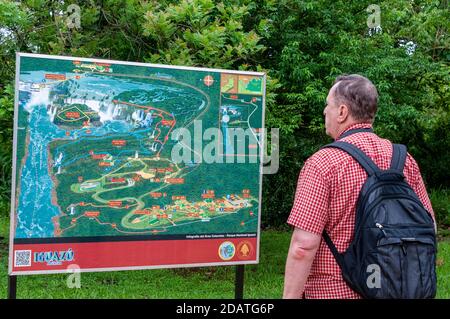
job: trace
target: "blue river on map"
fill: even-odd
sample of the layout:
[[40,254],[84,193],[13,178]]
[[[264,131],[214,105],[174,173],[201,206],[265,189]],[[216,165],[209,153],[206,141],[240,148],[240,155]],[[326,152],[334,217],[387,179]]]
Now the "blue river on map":
[[[17,225],[14,238],[43,238],[54,237],[54,226],[52,221],[53,217],[60,215],[59,208],[52,204],[51,191],[54,187],[47,165],[48,161],[47,147],[53,139],[73,137],[75,141],[84,135],[82,130],[72,130],[69,137],[65,135],[66,131],[61,129],[51,121],[47,111],[47,105],[49,101],[49,89],[42,90],[39,94],[25,90],[20,89],[19,107],[29,113],[28,121],[30,138],[30,142],[28,146],[26,160],[22,168],[19,187],[20,191],[17,210]],[[134,82],[124,79],[120,79],[92,77],[86,77],[77,82],[81,85],[77,90],[103,95],[109,89],[113,88],[115,94],[135,89],[157,90],[158,94],[154,101],[161,101],[165,99],[164,91],[176,91],[180,95],[190,94],[182,89],[155,84]],[[92,128],[90,136],[102,136],[108,132],[125,133],[130,133],[130,124],[125,121],[104,121],[102,126]],[[40,83],[44,78],[44,71],[34,71],[20,74],[20,83]],[[140,102],[136,99],[135,103]]]
[[[29,124],[30,142],[28,148],[28,154],[21,176],[21,188],[18,211],[18,223],[15,237],[20,238],[53,237],[54,227],[51,218],[60,214],[58,208],[51,203],[51,193],[49,190],[53,189],[53,183],[50,177],[47,166],[48,160],[47,147],[50,142],[57,138],[67,138],[65,130],[60,129],[54,124],[49,119],[45,105],[36,105],[31,111],[29,118]],[[109,131],[120,132],[129,132],[129,124],[119,121],[106,122],[102,127],[92,128],[90,136],[102,135]],[[71,132],[71,138],[80,131],[76,130]],[[31,211],[35,214],[26,214]]]

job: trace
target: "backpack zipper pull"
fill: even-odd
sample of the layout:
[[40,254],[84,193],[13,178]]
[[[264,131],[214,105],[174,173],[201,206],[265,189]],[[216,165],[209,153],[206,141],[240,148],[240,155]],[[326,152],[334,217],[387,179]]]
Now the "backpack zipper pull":
[[407,251],[405,246],[403,242],[403,240],[401,246],[404,256],[405,255],[406,256],[407,255]]
[[383,226],[379,223],[377,223],[375,224],[377,228],[378,228],[383,232],[384,236],[388,237],[387,236],[387,235],[383,228]]

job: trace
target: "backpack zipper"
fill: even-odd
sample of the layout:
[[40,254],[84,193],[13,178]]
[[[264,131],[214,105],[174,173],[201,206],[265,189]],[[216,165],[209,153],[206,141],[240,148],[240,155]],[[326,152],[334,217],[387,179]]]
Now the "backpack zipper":
[[[367,196],[375,189],[386,185],[391,185],[394,183],[390,181],[383,181],[374,184],[370,187],[368,188],[363,197],[359,197],[356,203],[356,207],[360,207],[360,204],[365,201]],[[413,195],[405,195],[401,194],[399,195],[407,196],[407,198],[413,199],[413,200],[426,210],[427,210],[422,203],[418,198],[414,198]],[[407,190],[412,190],[412,188],[405,182],[396,182],[397,185]],[[362,214],[361,219],[364,218],[364,214],[363,216]],[[399,196],[397,195],[390,195],[393,196]],[[415,193],[413,189],[414,195]],[[372,206],[371,204],[369,207]]]
[[[375,223],[375,226],[380,229],[383,233],[384,237],[388,237],[384,229],[386,227],[379,223]],[[403,239],[400,245],[400,246],[405,256],[407,255],[407,250],[405,246]],[[414,228],[434,228],[429,226],[423,225],[416,225],[418,226],[414,226]],[[411,227],[408,225],[403,225],[399,226],[395,226],[394,228],[406,228]],[[389,228],[391,227],[387,226],[385,226]]]
[[[368,208],[363,216],[364,218],[360,224],[358,226],[364,225],[371,212],[375,206],[379,204],[382,200],[388,199],[403,198],[411,200],[417,204],[418,204],[426,211],[427,211],[424,207],[422,203],[418,200],[411,196],[405,195],[400,195],[388,194],[390,195],[385,195],[380,197],[369,205]],[[359,239],[361,232],[358,232],[354,239],[355,243]]]
[[376,223],[376,226],[379,228],[380,228],[377,224],[378,224],[383,228],[401,228],[399,229],[404,228],[431,228],[429,229],[435,228],[431,225],[425,224],[404,223],[405,224],[393,224],[383,225]]
[[386,238],[387,236],[387,235],[383,228],[383,227],[384,226],[379,223],[374,224],[377,226],[375,227],[378,227],[383,233]]

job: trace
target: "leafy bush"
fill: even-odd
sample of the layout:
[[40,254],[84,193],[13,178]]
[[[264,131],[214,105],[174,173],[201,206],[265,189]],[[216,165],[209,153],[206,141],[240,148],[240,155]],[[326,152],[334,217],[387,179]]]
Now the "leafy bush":
[[[381,28],[370,29],[366,26],[369,13],[365,10],[373,1],[314,0],[296,1],[205,0],[157,1],[124,0],[118,1],[46,1],[26,0],[19,2],[0,0],[0,201],[9,198],[12,108],[15,51],[53,54],[248,70],[266,70],[270,76],[267,89],[266,126],[280,128],[280,169],[277,174],[264,176],[262,217],[264,226],[279,226],[284,224],[291,207],[298,175],[304,160],[330,139],[325,135],[322,113],[328,91],[335,77],[344,73],[359,73],[365,75],[374,82],[380,93],[379,111],[375,123],[376,133],[399,143],[405,143],[418,162],[428,185],[435,188],[448,188],[450,184],[450,104],[449,30],[450,12],[447,1],[427,0],[378,1],[381,11]],[[69,4],[79,4],[81,13],[80,28],[70,28],[67,23]]]

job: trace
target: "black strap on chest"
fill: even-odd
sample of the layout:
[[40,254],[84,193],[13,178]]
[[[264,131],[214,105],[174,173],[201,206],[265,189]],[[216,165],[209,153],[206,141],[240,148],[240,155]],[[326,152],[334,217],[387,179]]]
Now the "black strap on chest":
[[341,134],[338,138],[338,140],[346,137],[353,134],[361,132],[366,132],[373,133],[373,129],[371,128],[358,128],[356,129],[352,129],[345,132]]

